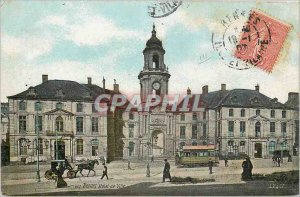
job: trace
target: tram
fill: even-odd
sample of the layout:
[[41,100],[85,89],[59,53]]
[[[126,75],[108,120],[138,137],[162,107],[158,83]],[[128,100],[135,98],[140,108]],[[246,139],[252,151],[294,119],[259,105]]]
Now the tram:
[[175,161],[177,165],[187,166],[191,167],[194,166],[203,165],[203,166],[208,164],[209,159],[211,159],[214,163],[218,163],[220,161],[219,160],[215,152],[215,146],[211,144],[210,145],[192,146],[183,146],[182,150],[179,151],[176,156]]

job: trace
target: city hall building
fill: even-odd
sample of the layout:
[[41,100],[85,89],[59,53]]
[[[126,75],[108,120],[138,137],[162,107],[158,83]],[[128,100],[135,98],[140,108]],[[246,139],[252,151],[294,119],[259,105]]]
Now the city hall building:
[[[88,78],[88,84],[81,84],[74,81],[58,80],[48,80],[48,75],[43,75],[41,84],[13,96],[8,96],[8,107],[10,158],[11,162],[25,162],[37,160],[37,147],[39,147],[39,158],[46,161],[68,157],[72,161],[105,157],[109,160],[124,159],[145,159],[152,155],[156,157],[174,157],[177,151],[181,150],[183,146],[214,145],[220,158],[227,157],[233,158],[248,155],[252,158],[270,158],[275,150],[287,150],[292,154],[298,154],[299,122],[299,93],[289,93],[289,99],[285,104],[281,103],[275,98],[271,98],[260,92],[258,84],[252,89],[236,89],[228,90],[225,84],[221,84],[219,91],[209,92],[208,85],[203,86],[201,93],[195,94],[188,88],[186,94],[174,110],[169,102],[164,101],[155,107],[151,107],[149,111],[140,111],[135,109],[127,111],[122,108],[109,113],[105,116],[97,114],[94,104],[96,97],[102,94],[108,94],[112,96],[120,93],[118,84],[114,83],[114,90],[105,89],[105,79],[102,88],[92,83],[92,79]],[[169,80],[171,76],[165,63],[164,57],[165,51],[161,41],[156,36],[155,26],[153,26],[152,35],[143,51],[144,63],[138,76],[140,87],[140,95],[142,108],[149,95],[167,96],[169,91]],[[189,106],[188,110],[180,110],[184,105]],[[197,105],[197,110],[193,111],[191,106]]]
[[[254,90],[242,89],[226,90],[226,84],[221,84],[220,91],[208,92],[208,85],[202,86],[202,94],[191,94],[191,90],[187,88],[188,106],[192,106],[196,101],[197,111],[188,110],[180,112],[180,107],[184,104],[184,98],[175,112],[171,110],[172,106],[167,105],[166,110],[160,106],[153,108],[148,112],[140,112],[137,110],[123,113],[123,118],[125,123],[123,128],[124,136],[123,141],[124,145],[123,154],[124,158],[143,158],[149,155],[156,157],[174,156],[176,152],[186,145],[192,146],[214,144],[217,152],[220,157],[241,157],[248,155],[253,158],[270,158],[275,150],[288,150],[291,154],[296,152],[298,148],[299,122],[299,93],[289,93],[289,98],[288,105],[280,103],[276,98],[271,99],[259,91],[259,85],[256,85]],[[155,26],[153,26],[152,37],[146,42],[146,47],[143,51],[144,57],[144,65],[138,77],[140,84],[140,95],[142,103],[144,103],[148,95],[156,95],[163,96],[168,94],[168,83],[171,76],[164,62],[164,57],[165,51],[160,40],[156,36]],[[200,99],[194,99],[197,95]]]

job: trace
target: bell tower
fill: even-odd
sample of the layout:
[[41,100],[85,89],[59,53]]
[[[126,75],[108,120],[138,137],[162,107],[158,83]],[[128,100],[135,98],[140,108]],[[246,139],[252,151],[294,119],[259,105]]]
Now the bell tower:
[[140,81],[140,93],[142,102],[146,101],[148,95],[158,95],[162,96],[168,94],[168,82],[171,75],[169,74],[168,69],[164,63],[164,58],[165,50],[163,49],[162,42],[156,36],[155,24],[153,26],[152,35],[150,39],[146,42],[146,47],[143,51],[144,59],[144,65],[143,69],[138,76],[138,78]]

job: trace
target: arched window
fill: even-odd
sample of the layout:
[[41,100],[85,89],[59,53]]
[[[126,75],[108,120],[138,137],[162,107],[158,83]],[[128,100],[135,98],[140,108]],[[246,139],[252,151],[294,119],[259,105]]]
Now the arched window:
[[63,119],[60,115],[59,117],[57,117],[55,121],[55,126],[57,127],[55,127],[57,132],[63,132]]
[[40,101],[36,101],[38,102],[35,102],[35,111],[41,111],[42,110],[42,106]]
[[155,69],[159,69],[159,56],[157,55],[153,55],[153,68]]
[[256,110],[256,115],[260,115],[260,110]]
[[19,110],[25,111],[26,109],[26,105],[25,101],[20,101],[19,104]]
[[275,152],[275,147],[276,145],[274,141],[270,141],[269,144],[269,153],[272,154],[273,154],[274,150]]
[[128,150],[129,152],[129,156],[132,156],[134,149],[134,144],[136,143],[132,142],[129,142]]
[[261,135],[261,123],[260,122],[256,122],[255,127],[255,137],[260,137]]
[[241,109],[241,115],[239,116],[244,117],[245,117],[245,109]]
[[19,155],[27,155],[27,140],[25,138],[21,138],[19,141],[19,149],[20,147],[19,151]]

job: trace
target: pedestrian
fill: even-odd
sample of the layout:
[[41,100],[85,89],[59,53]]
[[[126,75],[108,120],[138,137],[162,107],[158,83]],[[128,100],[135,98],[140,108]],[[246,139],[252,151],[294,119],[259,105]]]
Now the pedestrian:
[[66,156],[65,158],[65,168],[69,170],[72,170],[73,168],[70,164]]
[[280,167],[281,159],[279,155],[277,158],[277,162],[279,168]]
[[170,181],[171,182],[170,167],[170,165],[168,161],[166,160],[168,159],[164,159],[165,163],[165,164],[163,172],[163,182],[165,182],[165,180],[167,177]]
[[154,162],[154,155],[152,155],[151,158],[151,162]]
[[275,155],[273,155],[272,159],[273,163],[273,167],[277,166],[277,164]]
[[249,176],[248,178],[248,173],[247,173],[249,166],[248,168],[248,163],[246,159],[246,157],[244,162],[243,160],[242,166],[243,170],[242,175],[242,180],[248,180]]
[[288,162],[292,162],[292,158],[290,154],[288,156]]
[[252,162],[251,162],[249,157],[247,157],[246,160],[248,163],[248,175],[249,179],[252,179],[252,171],[253,167]]
[[64,180],[62,176],[64,173],[64,169],[65,169],[62,163],[60,163],[58,169],[56,169],[57,164],[55,167],[54,165],[54,169],[51,170],[56,174],[57,178],[57,188],[62,188],[67,187],[67,183]]
[[227,157],[224,159],[225,163],[225,167],[228,167],[228,161]]
[[208,163],[210,174],[212,174],[213,160],[212,162],[211,158],[209,158],[209,162]]
[[107,169],[107,165],[106,167],[105,163],[103,163],[104,168],[103,173],[101,179],[105,178],[104,177],[105,175],[108,181]]

